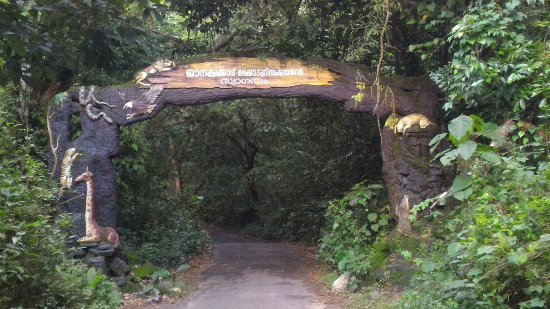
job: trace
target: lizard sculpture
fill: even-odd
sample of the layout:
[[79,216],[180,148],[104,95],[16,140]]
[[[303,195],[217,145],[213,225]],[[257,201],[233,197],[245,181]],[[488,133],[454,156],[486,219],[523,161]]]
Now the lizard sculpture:
[[85,244],[107,242],[113,244],[117,244],[119,240],[119,237],[115,229],[108,227],[100,227],[95,218],[95,208],[93,175],[87,168],[85,172],[76,178],[74,182],[85,182],[87,187],[86,198],[85,220],[86,228],[86,236],[77,241],[81,244]]

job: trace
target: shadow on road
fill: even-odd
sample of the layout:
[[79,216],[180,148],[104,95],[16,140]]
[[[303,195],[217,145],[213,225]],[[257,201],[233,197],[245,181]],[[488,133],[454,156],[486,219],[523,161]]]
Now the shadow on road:
[[281,243],[269,243],[244,236],[214,231],[211,235],[213,243],[213,264],[199,274],[199,287],[189,298],[186,302],[167,305],[152,306],[151,308],[165,308],[214,309],[218,308],[229,309],[246,309],[250,308],[275,309],[288,308],[305,309],[340,308],[334,304],[327,304],[323,297],[316,292],[316,287],[311,284],[312,272],[315,272],[314,266],[315,262],[310,255],[306,255],[291,244]]

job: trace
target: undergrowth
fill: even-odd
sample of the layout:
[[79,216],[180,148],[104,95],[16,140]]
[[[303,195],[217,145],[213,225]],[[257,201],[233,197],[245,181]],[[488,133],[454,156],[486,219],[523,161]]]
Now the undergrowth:
[[369,274],[371,269],[383,261],[379,254],[387,249],[384,244],[376,240],[385,234],[389,225],[388,207],[379,207],[385,203],[386,199],[383,185],[377,184],[369,184],[363,181],[353,187],[351,191],[340,200],[330,202],[325,215],[327,227],[321,240],[320,251],[320,258],[330,264],[337,266],[338,270],[343,273],[348,272],[352,274],[352,289],[358,288],[359,279]]
[[66,258],[65,236],[64,229],[71,224],[70,219],[59,215],[54,205],[56,190],[52,183],[48,181],[45,165],[34,155],[37,151],[30,131],[21,128],[16,122],[13,98],[6,89],[0,87],[0,308],[75,308],[79,307],[98,308],[116,308],[122,301],[117,287],[93,269]]
[[472,173],[474,190],[467,202],[449,211],[449,219],[434,225],[435,235],[432,245],[424,250],[415,254],[414,261],[420,271],[413,279],[415,290],[406,294],[401,304],[404,307],[417,308],[421,306],[447,305],[452,302],[455,307],[488,307],[495,308],[504,307],[541,308],[550,302],[550,271],[549,267],[550,245],[550,200],[548,196],[548,181],[550,175],[546,167],[535,168],[524,165],[511,157],[500,165],[492,165],[478,158],[473,161]]
[[[414,237],[404,237],[392,229],[374,236],[370,228],[373,224],[363,217],[375,209],[385,209],[385,204],[369,193],[369,200],[364,200],[365,187],[360,183],[345,198],[331,204],[327,216],[332,225],[323,238],[321,245],[321,258],[338,268],[340,272],[350,271],[363,285],[352,282],[350,288],[364,287],[349,305],[374,308],[545,308],[550,302],[550,217],[549,178],[547,146],[536,136],[529,136],[525,141],[512,138],[500,144],[499,149],[475,142],[474,138],[494,136],[497,127],[476,117],[461,116],[450,128],[449,136],[452,146],[439,157],[446,164],[453,163],[460,167],[460,172],[444,198],[429,200],[413,207],[412,216]],[[365,295],[394,288],[399,300],[390,305]],[[454,151],[456,155],[447,161],[443,157]],[[353,208],[357,196],[361,202],[359,209]],[[525,135],[513,130],[514,134]]]

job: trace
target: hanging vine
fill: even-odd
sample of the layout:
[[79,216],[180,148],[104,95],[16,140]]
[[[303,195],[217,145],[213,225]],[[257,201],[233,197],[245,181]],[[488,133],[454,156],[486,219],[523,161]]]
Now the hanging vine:
[[380,79],[381,71],[384,65],[384,59],[387,42],[387,34],[389,26],[389,22],[394,10],[398,9],[398,3],[390,3],[390,0],[383,0],[378,6],[378,10],[385,16],[382,26],[380,30],[378,42],[379,46],[379,54],[373,83],[368,82],[367,78],[358,71],[356,78],[356,86],[359,91],[353,98],[356,102],[356,106],[362,102],[365,96],[365,92],[368,86],[371,99],[375,100],[375,105],[372,113],[376,116],[381,142],[383,145],[382,127],[379,116],[377,112],[380,105],[391,104],[392,114],[385,123],[392,128],[397,124],[397,118],[395,97],[392,88],[381,84]]
[[[382,128],[379,115],[376,113],[379,105],[382,91],[380,83],[380,74],[383,63],[384,56],[385,50],[385,39],[387,31],[390,18],[392,14],[390,9],[390,5],[389,0],[384,0],[383,8],[385,12],[386,17],[380,34],[379,45],[380,43],[380,51],[379,58],[376,70],[374,84],[376,88],[376,103],[373,112],[377,118],[377,123],[380,136],[381,143],[383,146],[383,139]],[[392,98],[391,102],[392,106],[392,117],[396,118],[395,102],[392,91]],[[391,89],[388,86],[387,89]]]

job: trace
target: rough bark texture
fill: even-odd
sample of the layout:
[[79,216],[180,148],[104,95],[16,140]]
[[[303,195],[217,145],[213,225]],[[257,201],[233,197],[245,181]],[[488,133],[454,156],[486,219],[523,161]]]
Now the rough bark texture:
[[411,207],[416,204],[427,198],[432,197],[440,193],[442,184],[444,179],[442,166],[436,162],[430,162],[432,158],[430,154],[428,145],[433,136],[439,133],[438,128],[431,126],[425,129],[421,129],[417,126],[414,126],[404,134],[395,134],[389,127],[384,127],[383,132],[382,156],[383,158],[383,173],[385,182],[389,192],[393,213],[393,207],[397,207],[399,203],[405,195],[409,195],[409,203]]
[[[95,196],[97,207],[96,212],[97,222],[102,226],[116,227],[116,176],[112,160],[119,152],[119,126],[107,123],[102,119],[95,121],[88,118],[84,109],[78,104],[67,102],[54,108],[51,123],[52,135],[56,140],[59,136],[59,146],[57,152],[58,158],[62,158],[66,150],[73,147],[82,155],[75,160],[72,169],[72,175],[78,175],[85,171],[87,167],[94,173],[95,189]],[[72,214],[75,234],[81,236],[85,236],[85,225],[84,214],[85,208],[86,188],[84,184],[77,185],[73,184],[72,191],[64,193],[60,201],[62,210]],[[74,112],[80,117],[81,128],[71,128],[71,117]],[[81,135],[73,140],[69,140],[72,129],[76,130],[81,129]],[[55,178],[60,179],[60,165],[55,173]]]
[[[94,114],[105,113],[114,123],[108,123],[104,117],[94,120],[90,119],[84,106],[79,103],[78,89],[71,91],[69,98],[64,104],[54,107],[51,124],[53,143],[59,138],[57,157],[62,158],[67,149],[73,147],[82,154],[73,166],[72,175],[81,174],[87,167],[95,174],[97,213],[98,223],[103,226],[116,227],[116,208],[115,173],[111,159],[118,154],[120,140],[119,127],[153,118],[168,104],[184,106],[197,105],[227,100],[249,98],[307,98],[323,100],[343,104],[346,110],[352,112],[368,112],[383,118],[391,114],[392,110],[390,102],[395,101],[397,114],[404,115],[415,113],[422,113],[435,123],[439,123],[439,107],[436,87],[426,77],[397,77],[381,80],[381,84],[385,87],[377,107],[374,87],[369,86],[374,82],[372,76],[351,66],[331,60],[316,60],[307,63],[319,66],[337,74],[338,78],[330,86],[297,86],[286,88],[253,89],[239,88],[224,88],[202,89],[196,88],[174,89],[164,89],[154,103],[156,106],[151,113],[128,119],[123,107],[128,100],[135,100],[148,90],[131,84],[96,89],[94,94],[97,99],[114,107],[96,105],[88,108]],[[384,176],[390,195],[391,203],[395,207],[405,194],[409,194],[411,206],[426,197],[435,195],[440,188],[442,169],[431,162],[427,146],[431,137],[439,132],[439,128],[432,126],[428,129],[420,129],[415,125],[404,135],[395,133],[384,127],[382,152],[384,161]],[[62,200],[64,210],[73,214],[77,235],[84,235],[84,220],[85,190],[84,186],[75,186],[76,192],[65,194]],[[79,114],[82,133],[76,140],[70,140],[72,114]],[[351,98],[358,93],[357,87],[358,71],[367,85],[363,100],[359,105]],[[59,178],[59,164],[55,175]]]

